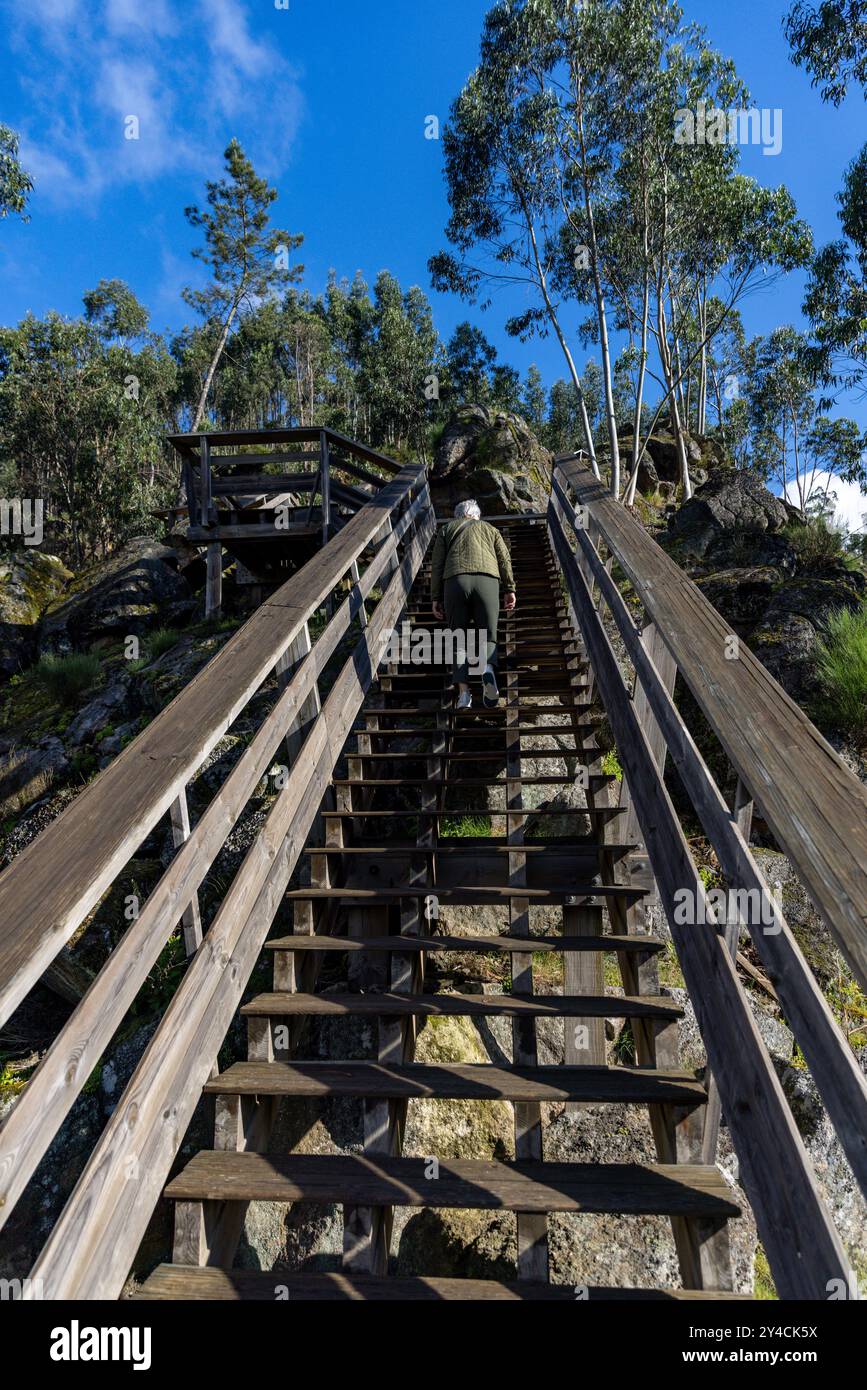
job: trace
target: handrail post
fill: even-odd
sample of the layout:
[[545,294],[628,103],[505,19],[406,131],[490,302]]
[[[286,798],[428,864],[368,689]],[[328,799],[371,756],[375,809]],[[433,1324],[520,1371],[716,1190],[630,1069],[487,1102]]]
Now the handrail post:
[[202,434],[200,438],[200,504],[201,524],[207,526],[211,524],[212,493],[212,484],[208,435]]
[[330,522],[330,457],[326,430],[322,430],[320,436],[320,466],[322,509],[322,546],[326,544],[329,538]]
[[[202,928],[198,894],[196,892],[182,915],[181,920],[187,957],[192,956],[202,942]],[[186,788],[182,788],[170,809],[170,816],[174,849],[178,849],[189,839],[191,831]]]

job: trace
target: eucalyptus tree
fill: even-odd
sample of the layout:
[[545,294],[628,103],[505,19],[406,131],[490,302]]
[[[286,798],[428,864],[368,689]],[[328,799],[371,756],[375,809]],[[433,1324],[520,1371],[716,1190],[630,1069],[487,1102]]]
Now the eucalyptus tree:
[[560,379],[554,383],[549,392],[547,421],[544,436],[544,442],[556,455],[576,452],[581,434],[580,413],[578,407],[578,400],[573,383]]
[[536,433],[540,434],[545,423],[547,403],[547,396],[541,374],[537,366],[533,363],[528,370],[522,394],[522,406],[525,417]]
[[[691,495],[686,438],[687,425],[686,383],[695,363],[698,367],[696,394],[698,419],[705,424],[709,346],[745,298],[809,259],[812,244],[808,226],[797,217],[793,200],[785,188],[767,189],[736,171],[740,151],[731,134],[728,112],[742,110],[749,114],[749,96],[730,62],[708,48],[702,29],[689,25],[666,49],[648,104],[645,127],[646,154],[640,161],[634,152],[620,167],[623,198],[645,209],[641,240],[634,249],[649,262],[652,305],[649,327],[660,374],[647,370],[664,390],[651,427],[665,408],[677,443],[684,496]],[[699,112],[716,114],[700,139],[690,128],[684,117]],[[646,304],[643,272],[638,288],[624,276],[624,296],[642,297],[641,308],[633,311],[637,317]],[[643,449],[636,449],[625,501],[632,502]]]
[[489,12],[484,22],[479,64],[452,106],[442,137],[450,215],[445,234],[456,252],[442,251],[428,262],[434,286],[490,308],[493,291],[510,286],[519,288],[532,302],[505,324],[508,332],[524,340],[553,333],[560,346],[579,399],[584,440],[595,474],[599,475],[592,432],[583,403],[580,377],[561,317],[564,296],[554,288],[553,277],[560,246],[563,215],[557,180],[552,171],[551,151],[555,143],[556,100],[539,80],[539,61],[544,72],[550,58],[546,50],[539,55],[537,25],[542,24],[542,42],[547,42],[550,0],[504,0]]
[[[720,322],[722,326],[714,334],[707,351],[707,367],[708,393],[712,398],[716,413],[716,430],[722,443],[727,447],[730,442],[727,432],[733,416],[739,414],[737,403],[743,399],[746,377],[745,349],[746,341],[742,318],[739,310],[734,309],[724,315],[722,302],[712,296],[706,305],[707,313],[712,322]],[[709,426],[705,420],[705,430]]]
[[867,97],[867,0],[822,0],[819,5],[797,0],[785,19],[785,32],[792,49],[792,61],[810,72],[813,85],[820,87],[823,100],[839,105],[846,96],[849,83],[853,81],[861,84]]
[[361,418],[364,406],[361,394],[360,381],[365,348],[373,333],[374,309],[367,285],[358,271],[351,282],[339,279],[333,270],[329,275],[324,304],[324,315],[334,353],[333,374],[333,406],[335,426],[352,437],[365,433],[367,422]]
[[841,393],[851,391],[862,396],[867,390],[867,148],[866,144],[846,170],[838,199],[840,224],[843,236],[820,249],[811,267],[807,284],[804,310],[812,325],[815,367],[826,392],[826,406]]
[[33,188],[32,178],[22,165],[19,156],[19,135],[5,124],[0,123],[0,221],[11,213],[19,215],[24,221],[28,220],[26,209],[29,196]]
[[[105,554],[120,540],[153,524],[151,509],[168,501],[171,481],[164,457],[164,433],[175,383],[175,364],[159,338],[150,335],[137,346],[115,332],[118,326],[111,313],[70,319],[51,312],[42,320],[29,313],[17,327],[0,329],[0,455],[13,461],[21,494],[43,498],[50,540],[77,566],[96,554]],[[130,296],[126,306],[142,311]]]
[[214,375],[236,320],[278,287],[299,281],[303,267],[289,265],[289,257],[301,243],[304,237],[269,226],[269,210],[278,195],[256,172],[235,138],[225,150],[225,177],[206,184],[206,209],[191,205],[184,210],[188,222],[204,233],[204,245],[194,248],[192,255],[209,268],[211,279],[204,289],[186,288],[183,292],[184,301],[205,319],[212,348],[193,412],[192,429],[197,430],[204,419]]
[[[821,412],[808,338],[790,326],[783,326],[764,338],[755,339],[748,347],[748,392],[753,433],[752,452],[756,468],[776,478],[785,493],[793,492],[803,513],[818,496],[826,507],[833,479],[867,484],[867,453],[859,425],[847,418],[831,419]],[[818,481],[825,474],[824,485]]]
[[521,384],[519,372],[510,364],[498,363],[493,366],[491,377],[491,398],[492,404],[504,411],[515,413],[519,412],[521,408]]

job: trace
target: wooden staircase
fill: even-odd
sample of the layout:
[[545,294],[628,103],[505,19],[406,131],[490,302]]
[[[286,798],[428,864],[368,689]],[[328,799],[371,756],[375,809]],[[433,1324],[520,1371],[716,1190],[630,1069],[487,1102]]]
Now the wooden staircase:
[[[226,515],[226,500],[268,513],[298,479],[310,501],[323,497],[322,549],[261,603],[210,662],[0,875],[0,1025],[13,1018],[62,949],[84,929],[148,837],[159,832],[174,846],[165,867],[0,1126],[0,1253],[50,1147],[171,947],[187,954],[175,989],[30,1270],[19,1270],[23,1299],[101,1300],[121,1297],[162,1193],[174,1204],[174,1261],[155,1269],[136,1293],[143,1300],[734,1299],[727,1223],[738,1208],[715,1163],[724,1122],[779,1297],[820,1301],[857,1285],[737,969],[738,947],[752,949],[776,993],[856,1181],[867,1193],[867,1082],[750,849],[753,805],[796,871],[856,978],[867,988],[867,793],[824,739],[728,627],[697,588],[576,458],[556,460],[547,514],[499,519],[514,556],[519,605],[500,631],[500,708],[456,711],[440,667],[382,663],[390,634],[405,620],[419,630],[433,627],[426,559],[437,526],[423,467],[397,464],[327,432],[279,431],[251,464],[259,434],[180,439],[192,509],[209,557],[209,607],[217,611],[222,545],[262,540],[270,522]],[[549,1236],[558,1213],[661,1216],[670,1220],[682,1287],[630,1289],[550,1283]],[[513,1212],[518,1242],[512,1280],[402,1277],[396,1258],[395,1211],[428,1209]],[[250,1201],[342,1207],[340,1268],[283,1274],[235,1268]],[[487,1159],[404,1152],[410,1103],[494,1100],[513,1109],[512,1152]],[[601,1126],[616,1106],[646,1106],[655,1161],[567,1162],[551,1142],[552,1108],[592,1106]],[[321,1155],[278,1151],[277,1110],[319,1098],[358,1102],[363,1124],[357,1151]],[[682,1067],[677,1046],[679,1007],[659,986],[660,940],[648,933],[646,907],[653,893],[665,918],[708,1061],[700,1076]],[[427,1019],[461,1016],[484,1037],[499,1018],[490,1064],[416,1060],[416,1040]],[[724,904],[708,893],[665,779],[669,761],[719,866]],[[673,698],[676,676],[690,692],[737,787],[727,802]],[[317,1027],[363,1020],[376,1041],[365,1059],[308,1056]],[[200,891],[239,828],[248,847],[209,921]],[[178,1169],[178,1154],[202,1096],[214,1098],[214,1145]],[[238,1010],[247,1024],[247,1059],[220,1070],[217,1059]],[[549,1065],[537,1044],[539,1019],[562,1038],[563,1064]],[[214,789],[214,750],[234,731],[235,756]],[[263,955],[273,970],[267,993],[248,984]],[[600,749],[614,739],[622,780]],[[263,803],[261,789],[278,770],[279,788]],[[615,1052],[606,1043],[606,1022],[620,1030]],[[555,957],[563,992],[547,986]]]
[[[732,1296],[727,1223],[739,1210],[716,1166],[701,1162],[701,1116],[708,1094],[696,1076],[678,1065],[677,1021],[682,1011],[659,988],[655,960],[664,942],[625,925],[646,890],[628,886],[630,846],[621,839],[626,817],[616,802],[617,782],[602,769],[594,735],[598,717],[592,673],[570,618],[544,527],[506,521],[500,524],[512,551],[519,605],[501,627],[501,708],[485,710],[477,681],[473,710],[457,712],[442,668],[400,664],[384,668],[347,751],[348,775],[334,778],[323,843],[307,850],[311,884],[291,892],[296,931],[266,943],[273,962],[273,990],[244,1003],[250,1058],[209,1080],[204,1090],[216,1100],[215,1149],[198,1153],[166,1187],[175,1208],[174,1264],[157,1268],[139,1298],[272,1298],[285,1276],[229,1269],[247,1202],[343,1204],[345,1237],[341,1274],[291,1277],[291,1298],[563,1298],[564,1288],[548,1282],[548,1215],[558,1212],[667,1216],[673,1225],[685,1292],[706,1298]],[[517,1281],[388,1278],[393,1210],[402,1207],[499,1209],[517,1214]],[[505,1100],[513,1106],[515,1159],[507,1162],[407,1157],[400,1155],[407,1105],[412,1100]],[[647,1105],[657,1139],[659,1163],[546,1163],[544,1116],[550,1103]],[[276,1101],[358,1097],[364,1111],[364,1145],[359,1156],[265,1153]],[[513,1065],[427,1065],[413,1061],[417,1023],[435,1015],[511,1018]],[[376,1057],[368,1061],[294,1061],[288,1037],[304,1045],[299,1025],[324,1016],[371,1019],[379,1025]],[[433,963],[441,952],[457,951],[508,956],[512,987],[508,993],[438,991]],[[501,925],[476,937],[436,932],[431,910],[488,904]],[[640,1042],[640,1065],[609,1065],[604,1019],[626,1020]],[[565,1066],[538,1065],[535,1026],[537,1018],[559,1019],[565,1043]],[[562,955],[563,993],[535,992],[534,952]],[[414,628],[433,629],[427,568],[418,575],[407,611]],[[503,833],[464,838],[446,833],[462,814],[489,815]],[[343,964],[350,990],[312,990],[320,961]],[[619,962],[623,995],[606,993],[602,971],[606,953]],[[539,908],[557,908],[560,929],[539,931],[534,916]],[[577,824],[573,835],[545,835],[553,814]],[[539,787],[546,798],[570,793],[571,816],[546,799],[538,816]],[[576,766],[587,768],[586,795],[575,798]],[[673,1290],[643,1290],[638,1296],[673,1297]],[[555,769],[540,776],[529,765],[541,762]]]

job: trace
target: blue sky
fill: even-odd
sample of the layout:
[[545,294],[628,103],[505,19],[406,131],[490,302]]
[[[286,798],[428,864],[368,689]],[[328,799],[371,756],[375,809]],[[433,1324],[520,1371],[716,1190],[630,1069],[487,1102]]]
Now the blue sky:
[[[431,296],[438,328],[445,338],[464,317],[475,317],[502,354],[522,369],[537,361],[548,384],[564,372],[554,341],[519,344],[507,338],[501,325],[521,306],[516,291],[501,295],[483,316],[450,297],[432,294],[425,262],[442,244],[447,213],[439,143],[424,139],[425,116],[442,118],[476,61],[480,28],[489,0],[327,0],[202,0],[0,0],[0,119],[21,132],[25,162],[36,178],[29,225],[10,219],[0,226],[0,318],[13,323],[27,310],[78,313],[82,292],[103,277],[123,277],[151,309],[155,328],[177,329],[188,315],[178,292],[198,275],[188,253],[195,237],[182,215],[185,204],[202,200],[204,179],[220,174],[222,149],[234,134],[281,193],[274,213],[279,226],[304,233],[305,284],[320,291],[332,266],[343,276],[361,269],[369,283],[386,266],[406,285],[418,282]],[[856,90],[840,110],[824,106],[805,74],[791,65],[780,23],[789,0],[685,0],[686,15],[706,25],[714,45],[733,57],[758,106],[783,109],[783,151],[773,158],[746,148],[742,168],[768,184],[787,183],[820,242],[837,234],[835,198],[844,168],[867,138],[864,101]],[[802,277],[794,276],[750,301],[744,314],[750,333],[800,319]],[[124,117],[138,115],[140,139],[124,139]],[[864,405],[852,411],[867,424]]]

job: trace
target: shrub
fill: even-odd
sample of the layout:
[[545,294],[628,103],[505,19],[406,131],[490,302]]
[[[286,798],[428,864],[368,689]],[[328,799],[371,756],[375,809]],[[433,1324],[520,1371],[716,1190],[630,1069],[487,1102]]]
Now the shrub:
[[37,664],[35,670],[37,678],[55,701],[60,704],[72,705],[81,693],[93,686],[102,671],[98,656],[90,653],[73,653],[65,656],[45,656]]
[[867,602],[857,611],[842,609],[830,615],[826,622],[823,636],[817,645],[818,671],[827,695],[829,714],[839,726],[861,738],[867,737]]
[[794,523],[784,529],[803,566],[820,566],[840,557],[843,551],[844,535],[839,529],[829,525],[824,518],[818,517],[803,523]]
[[172,628],[161,628],[154,632],[147,642],[149,658],[153,661],[177,644],[179,637],[179,632]]

